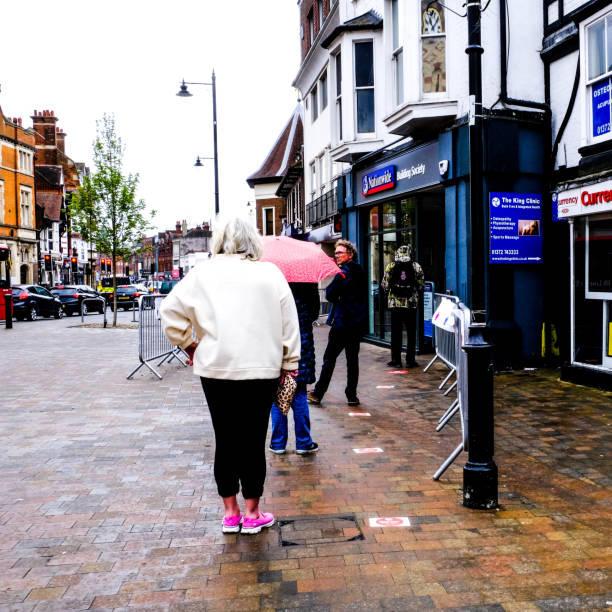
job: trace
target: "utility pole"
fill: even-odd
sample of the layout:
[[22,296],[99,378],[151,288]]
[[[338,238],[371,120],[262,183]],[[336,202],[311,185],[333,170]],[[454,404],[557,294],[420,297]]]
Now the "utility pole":
[[467,441],[468,460],[463,469],[463,506],[479,509],[492,509],[498,506],[498,469],[493,459],[494,449],[494,424],[492,346],[484,337],[487,319],[487,302],[486,295],[488,264],[487,212],[484,207],[483,186],[483,149],[482,65],[481,57],[484,50],[481,44],[481,0],[467,0],[468,46],[465,50],[469,57],[469,92],[470,110],[469,114],[470,184],[470,234],[471,246],[468,267],[472,271],[468,292],[472,319],[463,348],[467,355],[468,398],[466,407],[468,428]]

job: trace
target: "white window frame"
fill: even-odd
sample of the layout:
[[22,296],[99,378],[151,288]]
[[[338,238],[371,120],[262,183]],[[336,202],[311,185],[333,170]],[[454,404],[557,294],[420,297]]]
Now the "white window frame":
[[401,44],[401,8],[399,0],[391,0],[390,16],[392,24],[391,33],[391,58],[393,69],[393,89],[392,98],[394,107],[400,106],[404,103],[405,97],[405,84],[403,62],[403,47]]
[[[597,76],[589,79],[589,53],[588,30],[603,20],[604,24],[604,49],[608,49],[608,44],[612,47],[612,43],[607,43],[607,36],[606,19],[612,24],[612,11],[610,7],[606,7],[581,25],[580,45],[581,45],[580,53],[582,60],[581,72],[584,125],[583,130],[583,143],[588,144],[595,144],[612,139],[612,118],[607,132],[597,136],[593,136],[593,118],[592,89],[594,85],[608,78],[610,87],[608,94],[612,104],[612,68]],[[612,105],[607,106],[612,116]],[[608,57],[608,63],[612,63],[612,57]]]
[[324,20],[324,9],[323,0],[317,0],[317,7],[319,22],[319,30],[322,29],[323,24]]
[[[265,236],[272,235],[272,236],[276,235],[276,228],[275,207],[273,206],[266,207],[262,207],[262,235]],[[272,211],[272,234],[266,234],[267,224],[266,215],[267,211]]]
[[[420,70],[419,71],[419,89],[422,99],[444,99],[448,97],[449,86],[448,57],[447,24],[447,16],[444,7],[440,7],[443,14],[444,22],[445,26],[443,31],[439,33],[427,34],[423,34],[423,29],[422,1],[418,0],[418,30],[419,50],[418,54]],[[444,91],[436,92],[424,92],[424,80],[422,56],[423,48],[423,39],[436,37],[443,37],[445,43],[444,64],[445,83],[446,83]]]
[[[352,79],[354,90],[353,100],[354,110],[354,125],[355,133],[358,138],[369,138],[376,133],[376,94],[375,55],[375,47],[373,39],[356,39],[352,41],[352,54],[353,70]],[[373,84],[365,86],[357,86],[356,81],[356,45],[367,43],[372,45],[372,58]],[[358,91],[367,90],[372,90],[374,103],[373,114],[373,131],[367,132],[360,132],[358,124]]]
[[317,196],[317,181],[316,183],[317,176],[316,159],[310,163],[310,184],[311,202],[315,200]]
[[[20,205],[21,227],[33,227],[32,194],[32,189],[28,186],[20,185]],[[24,194],[28,194],[24,202]]]
[[33,153],[27,150],[18,147],[18,169],[21,173],[26,174],[32,174],[33,170]]
[[315,123],[318,118],[319,114],[318,101],[318,88],[316,82],[311,90],[310,94],[311,102],[311,123]]
[[342,93],[342,55],[339,46],[336,51],[331,56],[333,59],[333,69],[332,74],[333,78],[328,77],[328,84],[333,81],[335,103],[334,116],[334,134],[335,140],[339,143],[343,141],[343,132]]
[[329,99],[329,80],[327,66],[321,74],[319,78],[319,89],[320,97],[319,112],[321,113],[327,108]]

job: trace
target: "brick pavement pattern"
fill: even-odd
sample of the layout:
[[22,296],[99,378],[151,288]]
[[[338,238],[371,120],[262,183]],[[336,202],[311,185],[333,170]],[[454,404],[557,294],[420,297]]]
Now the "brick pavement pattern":
[[[322,446],[318,455],[296,456],[292,431],[286,456],[268,455],[268,475],[262,509],[275,513],[280,524],[255,536],[221,534],[222,509],[212,474],[213,435],[199,380],[176,362],[161,366],[162,381],[142,369],[129,382],[125,377],[137,364],[137,331],[129,328],[130,314],[120,313],[121,329],[82,327],[79,318],[16,323],[11,331],[0,325],[0,346],[6,359],[0,371],[2,398],[0,409],[0,610],[78,610],[399,610],[532,611],[612,609],[612,477],[610,453],[611,394],[559,382],[552,371],[518,372],[496,376],[496,461],[499,467],[500,508],[481,512],[461,506],[463,453],[437,483],[432,474],[461,440],[458,417],[437,434],[434,427],[452,400],[436,389],[446,372],[443,366],[389,374],[387,349],[362,344],[359,409],[347,408],[344,397],[345,369],[342,357],[322,406],[311,407],[313,438]],[[370,517],[408,517],[410,527],[370,527]],[[325,346],[327,327],[315,329],[319,359]],[[354,448],[381,447],[383,453],[355,454]],[[371,417],[350,417],[348,411],[369,412]],[[102,317],[88,316],[85,323],[96,324]]]

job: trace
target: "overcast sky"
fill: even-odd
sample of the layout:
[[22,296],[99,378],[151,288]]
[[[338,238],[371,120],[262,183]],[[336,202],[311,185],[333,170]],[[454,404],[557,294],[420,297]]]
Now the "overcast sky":
[[259,168],[297,104],[297,93],[291,86],[299,65],[299,24],[297,0],[234,1],[204,0],[45,0],[25,0],[5,9],[1,37],[0,106],[6,117],[22,117],[24,126],[31,127],[33,111],[53,110],[66,136],[66,155],[92,167],[92,144],[96,135],[96,122],[106,113],[115,115],[117,131],[125,146],[124,171],[140,174],[139,197],[158,213],[153,224],[159,229],[173,228],[177,220],[186,219],[190,226],[214,218],[214,176],[212,159],[201,169],[193,166],[196,156],[213,157],[212,104],[211,86],[191,85],[192,98],[177,97],[181,79],[210,83],[212,69],[216,72],[220,209],[222,213],[246,214],[246,203],[255,199],[245,179]]

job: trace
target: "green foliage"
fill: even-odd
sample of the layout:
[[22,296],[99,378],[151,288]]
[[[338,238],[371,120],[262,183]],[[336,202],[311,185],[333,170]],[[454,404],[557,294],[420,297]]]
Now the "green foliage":
[[114,273],[116,258],[126,258],[137,250],[136,246],[141,240],[146,231],[152,228],[151,220],[155,213],[146,218],[145,203],[142,199],[137,200],[136,195],[139,179],[138,174],[122,174],[124,148],[120,139],[116,133],[114,117],[105,114],[102,120],[97,122],[97,137],[93,147],[94,162],[95,170],[91,176],[84,177],[82,186],[73,195],[69,208],[69,212],[73,226],[85,239],[94,242],[98,251],[112,256]]

